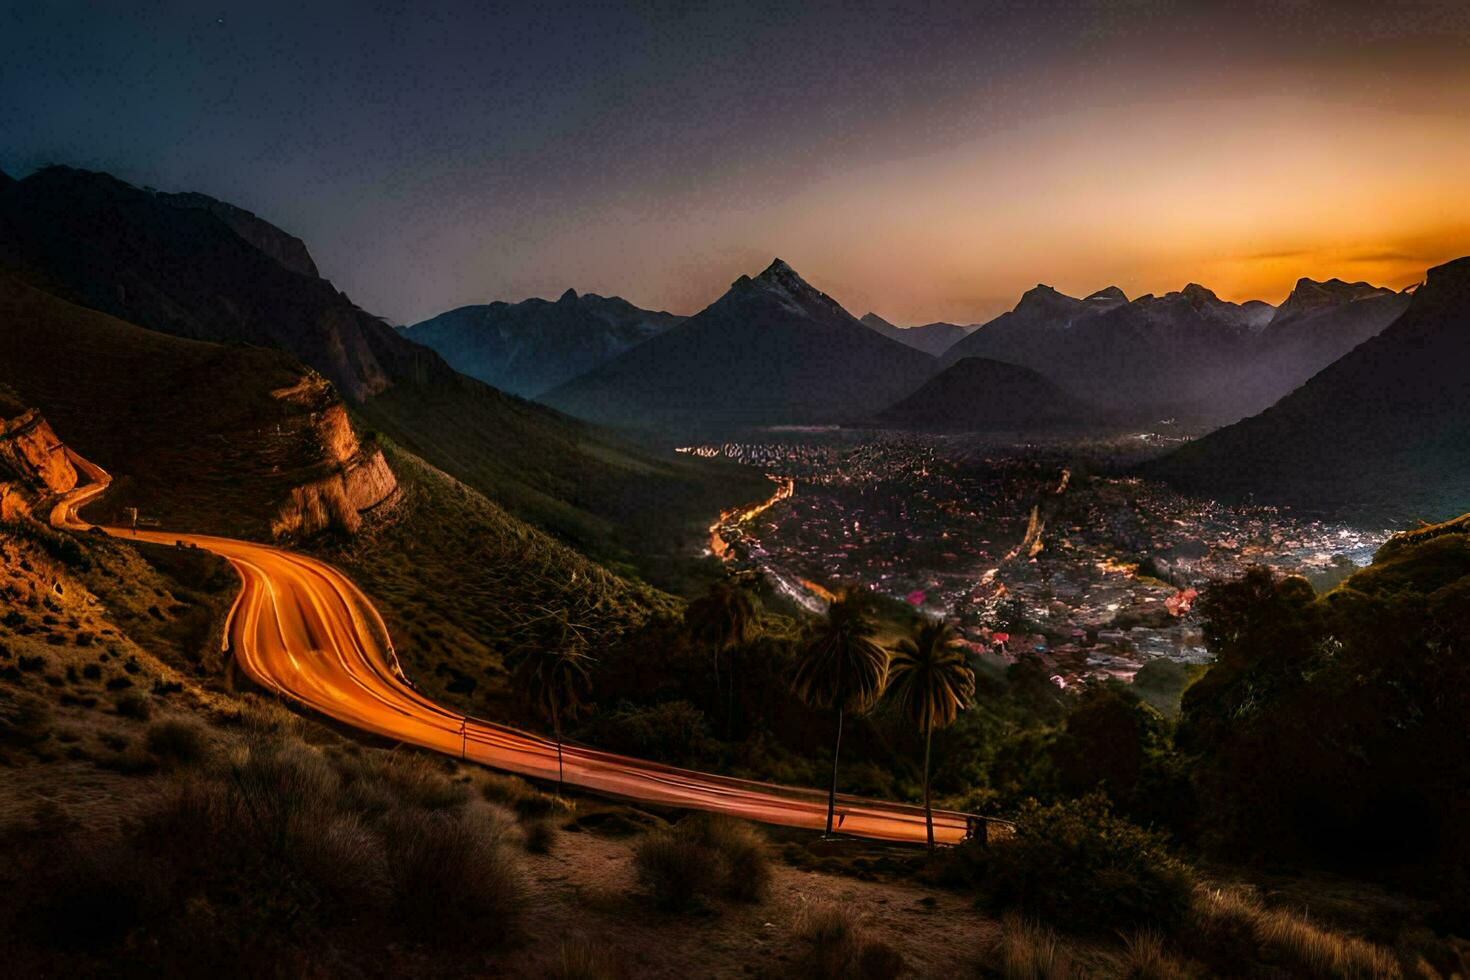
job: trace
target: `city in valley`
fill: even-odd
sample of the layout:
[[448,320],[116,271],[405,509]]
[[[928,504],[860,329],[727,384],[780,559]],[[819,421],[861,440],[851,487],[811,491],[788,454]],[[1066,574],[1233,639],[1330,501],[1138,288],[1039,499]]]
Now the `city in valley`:
[[681,452],[733,459],[769,474],[777,491],[762,505],[735,509],[712,527],[709,550],[736,568],[760,570],[774,589],[801,608],[820,611],[840,586],[860,583],[931,616],[953,618],[966,644],[1000,664],[1036,655],[1059,686],[1096,676],[1128,680],[1149,660],[1161,658],[1185,664],[1209,663],[1193,601],[1211,581],[1233,578],[1254,564],[1305,577],[1323,592],[1366,564],[1391,531],[1295,515],[1288,509],[1195,498],[1133,475],[1113,475],[1183,439],[1175,429],[1100,437],[1009,440],[972,436],[934,436],[831,428],[773,429],[742,435],[741,439],[681,447]]

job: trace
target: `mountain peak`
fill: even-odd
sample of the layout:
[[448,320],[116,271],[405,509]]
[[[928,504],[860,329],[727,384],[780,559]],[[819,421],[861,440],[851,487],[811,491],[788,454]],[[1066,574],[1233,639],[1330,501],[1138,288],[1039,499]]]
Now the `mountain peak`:
[[889,321],[875,313],[870,311],[860,318],[860,322],[872,328],[879,328],[884,327],[892,329],[901,329]]
[[1199,284],[1191,282],[1184,287],[1181,293],[1185,298],[1195,302],[1209,301],[1218,303],[1218,296],[1211,290]]
[[568,288],[559,298],[557,302],[565,305],[575,303],[578,299],[578,295],[574,288]]
[[1122,289],[1114,285],[1110,285],[1091,294],[1084,298],[1088,301],[1115,301],[1126,303],[1129,299]]

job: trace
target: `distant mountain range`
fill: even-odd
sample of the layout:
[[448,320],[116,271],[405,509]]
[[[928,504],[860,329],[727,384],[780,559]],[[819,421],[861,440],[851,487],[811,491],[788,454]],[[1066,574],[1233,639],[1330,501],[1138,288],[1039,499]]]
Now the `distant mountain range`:
[[[435,351],[409,340],[319,277],[299,241],[250,214],[201,196],[164,194],[131,186],[105,174],[52,166],[18,181],[0,181],[0,272],[74,304],[153,330],[188,338],[283,349],[323,374],[345,396],[356,419],[520,515],[604,557],[624,558],[651,546],[653,528],[695,527],[731,502],[762,495],[763,480],[738,468],[646,451],[582,422],[510,395],[453,370]],[[59,340],[49,355],[59,376],[67,372],[66,344]],[[193,377],[178,377],[169,383],[196,391]]]
[[[1306,509],[1376,521],[1440,520],[1465,512],[1470,498],[1470,263],[1469,256],[1430,270],[1425,284],[1416,291],[1401,316],[1262,413],[1212,433],[1146,468],[1146,472],[1192,491],[1286,503]],[[1345,294],[1361,294],[1357,302],[1374,303],[1388,298],[1357,285],[1329,283],[1298,286],[1301,302],[1283,304],[1287,325],[1306,330],[1312,305],[1330,308]]]
[[1407,297],[1364,284],[1318,283],[1304,278],[1278,312],[1265,302],[1231,303],[1197,283],[1161,296],[1146,295],[1131,301],[1115,286],[1078,300],[1042,284],[1024,294],[1016,308],[977,329],[946,352],[941,360],[950,364],[964,357],[979,356],[1025,365],[1043,373],[1084,400],[1116,414],[1140,420],[1173,415],[1192,422],[1220,424],[1260,410],[1393,320],[1407,303]]
[[582,374],[683,321],[683,316],[641,309],[621,298],[577,293],[569,288],[556,302],[535,298],[514,304],[502,302],[462,307],[402,329],[404,335],[439,352],[454,368],[505,391],[531,398]]
[[681,426],[704,424],[827,423],[859,419],[915,390],[937,370],[937,362],[927,354],[887,338],[863,325],[831,298],[809,285],[779,258],[756,277],[740,276],[722,297],[692,317],[543,396],[548,404],[582,417],[624,425]]
[[860,318],[860,322],[883,335],[934,356],[940,355],[974,329],[975,325],[965,326],[944,322],[937,322],[906,328],[895,325],[874,313],[870,312]]
[[875,416],[879,424],[926,430],[944,431],[1029,430],[1063,425],[1084,427],[1093,421],[1086,406],[1039,373],[1023,366],[972,356],[953,363],[912,394]]

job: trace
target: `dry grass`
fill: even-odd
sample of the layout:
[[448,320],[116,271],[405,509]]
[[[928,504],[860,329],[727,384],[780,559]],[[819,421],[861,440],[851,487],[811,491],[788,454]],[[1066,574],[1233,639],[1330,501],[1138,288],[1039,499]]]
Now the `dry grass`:
[[834,904],[820,903],[806,906],[800,911],[795,930],[796,938],[808,948],[798,959],[801,975],[827,980],[882,980],[899,975],[905,969],[902,955],[884,943],[872,940],[861,922],[849,910]]
[[[328,975],[330,960],[356,948],[355,930],[392,938],[405,947],[428,943],[436,952],[483,951],[505,943],[514,932],[523,888],[516,850],[508,841],[511,820],[425,760],[382,751],[330,754],[290,736],[260,733],[281,726],[269,718],[229,737],[208,732],[188,721],[160,721],[148,730],[149,751],[188,760],[139,799],[138,817],[109,829],[89,821],[57,833],[26,878],[35,894],[15,899],[27,918],[18,934],[41,940],[54,954],[138,958],[139,971],[154,969],[170,974]],[[217,741],[217,751],[200,750]]]
[[544,974],[547,980],[619,980],[627,974],[609,956],[607,950],[586,940],[567,940],[560,944],[556,957]]
[[1122,962],[1118,977],[1130,980],[1186,980],[1197,975],[1196,971],[1170,954],[1163,937],[1154,930],[1142,930],[1124,938]]
[[707,898],[717,896],[750,903],[764,898],[771,878],[765,838],[748,825],[721,816],[699,813],[686,817],[673,828],[657,830],[645,836],[634,851],[638,880],[659,907],[669,910],[686,910],[701,907]]
[[1345,980],[1379,980],[1404,976],[1399,960],[1390,950],[1350,935],[1326,929],[1286,909],[1267,909],[1253,893],[1237,889],[1213,889],[1200,887],[1195,896],[1191,941],[1219,968],[1237,968],[1240,956],[1256,953],[1296,976],[1329,977]]
[[1008,914],[1002,920],[1000,934],[990,955],[990,972],[1007,980],[1067,980],[1077,974],[1070,951],[1059,936],[1053,930],[1015,914]]

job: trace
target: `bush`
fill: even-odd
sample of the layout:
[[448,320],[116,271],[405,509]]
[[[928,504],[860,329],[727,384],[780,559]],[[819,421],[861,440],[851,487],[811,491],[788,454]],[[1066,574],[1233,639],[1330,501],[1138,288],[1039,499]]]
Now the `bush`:
[[577,733],[583,740],[608,750],[683,766],[696,766],[710,758],[718,748],[710,732],[705,714],[688,701],[677,700],[644,707],[624,703],[615,710],[596,715]]
[[115,702],[114,707],[119,716],[141,721],[147,721],[151,716],[151,706],[147,698],[133,691],[118,698]]
[[526,823],[523,827],[523,841],[525,849],[530,853],[543,855],[550,853],[556,838],[556,830],[548,820],[542,819],[537,819]]
[[183,719],[167,719],[155,723],[149,727],[144,737],[144,748],[152,755],[163,761],[186,765],[193,765],[205,761],[210,754],[211,744],[209,735],[197,721]]
[[450,811],[406,811],[394,815],[385,825],[398,917],[414,939],[459,947],[468,943],[505,941],[507,924],[513,922],[522,890],[519,872],[502,843],[507,827],[481,806]]
[[205,731],[189,722],[166,720],[151,725],[145,739],[151,753],[203,763],[173,778],[173,783],[139,819],[110,832],[72,828],[59,838],[36,899],[29,902],[35,934],[62,948],[129,959],[129,971],[170,975],[334,975],[344,952],[331,946],[338,929],[355,924],[398,933],[404,941],[489,947],[504,939],[515,923],[521,887],[514,854],[504,841],[507,824],[482,803],[450,799],[440,784],[395,758],[338,762],[293,738],[249,734],[232,753],[209,753]]
[[848,910],[836,905],[819,904],[803,907],[797,922],[796,936],[809,947],[799,960],[799,974],[823,980],[886,980],[902,973],[905,965],[901,954],[884,943],[870,940],[861,925]]
[[1111,932],[1153,925],[1168,931],[1182,922],[1189,912],[1192,893],[1191,870],[1168,854],[1161,837],[1112,814],[1104,797],[1094,796],[1044,807],[1031,800],[1021,808],[1014,836],[985,848],[976,864],[982,895],[994,909],[1017,910],[1070,931]]
[[1075,974],[1070,952],[1055,932],[1040,924],[1026,920],[1011,912],[1003,918],[999,937],[991,951],[987,972],[1009,980],[1066,980]]
[[764,897],[769,884],[770,870],[764,841],[751,827],[721,816],[694,813],[672,828],[649,833],[635,849],[635,865],[640,883],[647,889],[657,905],[665,909],[680,910],[698,907],[706,897],[718,896],[741,901],[757,901]]

